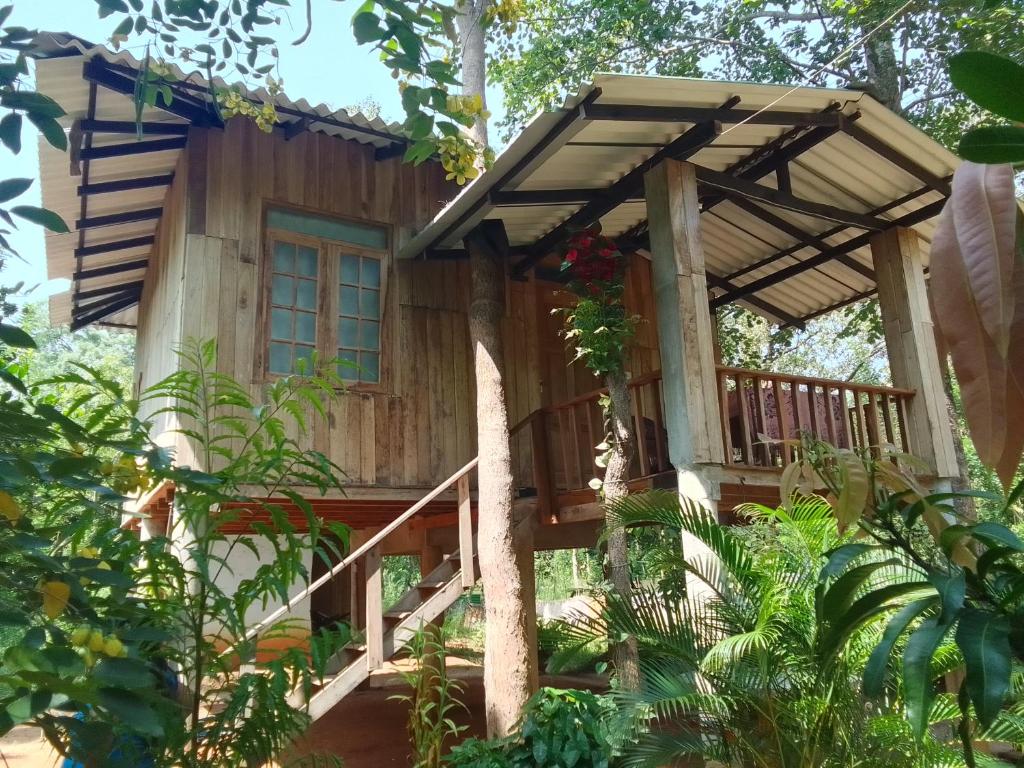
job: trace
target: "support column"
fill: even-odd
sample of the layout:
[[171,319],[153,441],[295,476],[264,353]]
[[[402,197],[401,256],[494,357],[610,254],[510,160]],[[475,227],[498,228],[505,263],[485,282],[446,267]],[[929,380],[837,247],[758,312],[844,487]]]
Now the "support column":
[[878,297],[890,367],[894,386],[916,390],[907,407],[907,428],[911,453],[924,461],[939,481],[958,477],[959,473],[948,414],[932,319],[928,302],[918,235],[913,229],[894,228],[872,236],[871,247],[878,288]]
[[644,180],[652,259],[652,268],[660,350],[670,459],[678,472],[679,494],[699,501],[715,511],[720,494],[712,469],[725,463],[714,361],[714,338],[700,232],[696,177],[692,164],[666,159],[647,173]]
[[501,220],[485,220],[464,239],[470,258],[472,291],[469,316],[470,336],[474,353],[479,464],[478,469],[478,524],[477,543],[485,600],[484,686],[488,736],[505,736],[514,729],[524,705],[535,690],[537,662],[535,637],[536,613],[532,587],[517,551],[524,544],[518,538],[513,519],[513,485],[508,416],[505,387],[503,332],[509,243]]

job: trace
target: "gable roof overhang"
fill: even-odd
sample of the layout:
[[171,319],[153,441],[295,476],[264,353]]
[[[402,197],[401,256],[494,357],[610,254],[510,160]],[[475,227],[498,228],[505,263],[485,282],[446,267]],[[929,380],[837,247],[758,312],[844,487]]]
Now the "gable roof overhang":
[[619,238],[621,246],[642,249],[647,247],[643,173],[665,157],[685,159],[697,166],[702,236],[712,308],[735,301],[782,325],[801,326],[806,320],[872,295],[876,289],[869,244],[872,233],[893,226],[911,226],[921,234],[926,260],[937,214],[944,203],[958,158],[925,134],[860,91],[631,75],[600,75],[559,110],[539,114],[496,160],[492,168],[480,176],[401,249],[400,258],[464,258],[462,238],[483,219],[502,219],[512,247],[512,276],[556,263],[552,255],[573,230],[599,222],[605,234]]
[[[199,75],[173,68],[172,103],[142,109],[143,137],[138,138],[134,97],[135,83],[144,64],[126,51],[115,52],[64,33],[41,33],[35,41],[36,89],[56,100],[67,114],[60,120],[69,134],[69,152],[59,152],[40,140],[40,165],[43,205],[61,215],[71,232],[45,235],[48,277],[71,279],[71,291],[50,297],[50,320],[56,324],[69,323],[73,329],[93,323],[134,328],[149,255],[162,215],[163,202],[191,126],[219,127],[209,82]],[[297,101],[259,89],[242,92],[255,103],[273,102],[279,117],[278,128],[289,138],[304,130],[372,145],[381,159],[404,152],[407,142],[397,125],[302,100]],[[226,81],[214,79],[215,88],[230,87]]]

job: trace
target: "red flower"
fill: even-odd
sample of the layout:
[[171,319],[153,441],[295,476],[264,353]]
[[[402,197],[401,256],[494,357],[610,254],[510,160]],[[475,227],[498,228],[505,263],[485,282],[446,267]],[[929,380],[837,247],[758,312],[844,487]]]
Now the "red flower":
[[565,256],[565,260],[571,264],[575,264],[579,255],[577,249],[571,249],[566,252]]

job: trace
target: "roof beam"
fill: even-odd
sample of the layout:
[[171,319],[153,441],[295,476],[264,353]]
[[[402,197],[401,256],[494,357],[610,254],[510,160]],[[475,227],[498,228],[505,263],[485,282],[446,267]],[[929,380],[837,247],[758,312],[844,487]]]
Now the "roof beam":
[[[759,291],[777,284],[796,275],[824,264],[840,255],[845,254],[869,244],[874,232],[865,232],[837,246],[832,247],[815,256],[729,291],[711,301],[713,308],[750,296]],[[932,203],[889,223],[889,227],[906,227],[913,226],[938,214],[944,205],[946,200],[941,200]]]
[[587,111],[588,120],[693,123],[716,121],[726,124],[748,123],[762,125],[807,126],[838,126],[842,115],[837,112],[799,112],[795,111],[735,109],[731,107],[718,107],[655,106],[622,104],[594,104]]
[[116,299],[97,308],[91,312],[73,317],[70,326],[72,332],[132,306],[138,303],[141,293],[137,292]]
[[[562,145],[584,125],[588,109],[601,94],[601,88],[593,88],[574,109],[566,111],[551,129],[490,188],[494,190],[501,190],[508,184],[527,171],[532,169],[537,161],[545,155],[548,150]],[[488,202],[488,194],[483,194],[437,236],[433,240],[434,244],[441,243],[475,216]]]
[[[773,227],[793,237],[799,242],[822,252],[829,250],[831,246],[818,236],[807,232],[798,226],[762,207],[742,196],[731,193],[727,193],[729,200],[738,207]],[[874,270],[864,265],[847,255],[843,254],[837,257],[837,261],[873,282],[876,278]]]
[[101,296],[107,296],[114,293],[118,293],[137,288],[141,290],[144,282],[140,280],[125,283],[121,283],[109,286],[77,292],[73,295],[75,300],[94,298]]
[[138,295],[141,289],[134,287],[138,281],[127,284],[132,287],[116,286],[121,290],[116,290],[112,294],[108,294],[96,301],[78,305],[77,300],[82,298],[80,294],[75,295],[76,304],[72,314],[78,316],[88,313],[98,308],[112,303],[128,297]]
[[308,118],[298,118],[284,125],[284,137],[285,141],[289,141],[309,129],[313,122]]
[[139,247],[150,246],[155,242],[155,236],[151,235],[137,237],[80,247],[75,249],[74,253],[75,259],[83,257]]
[[142,209],[79,219],[76,222],[76,229],[78,230],[158,219],[162,214],[162,207],[154,207],[152,208]]
[[[491,204],[498,207],[507,206],[524,206],[565,204],[590,202],[600,198],[607,194],[607,188],[582,188],[580,189],[526,190],[492,191],[489,196]],[[637,199],[643,199],[641,194]]]
[[158,175],[79,185],[77,192],[79,196],[84,195],[119,192],[170,185],[174,177],[173,173]]
[[748,180],[700,166],[695,167],[698,181],[703,184],[764,202],[774,206],[811,216],[873,231],[880,231],[888,227],[889,222],[870,215],[849,211],[833,206],[806,200]]
[[528,248],[528,255],[516,264],[512,273],[514,277],[521,276],[574,232],[591,225],[623,202],[638,194],[642,194],[644,174],[666,159],[684,160],[714,141],[723,129],[721,123],[713,121],[697,124],[643,162],[610,186],[598,197],[587,203],[538,240]]
[[951,193],[950,184],[944,179],[934,174],[912,159],[854,123],[846,123],[842,125],[843,131],[861,144],[933,189],[948,197]]
[[[94,59],[83,63],[83,77],[86,81],[100,85],[112,91],[131,96],[135,94],[137,72],[126,67],[119,71],[100,59]],[[170,104],[166,103],[159,92],[156,106],[164,111],[186,120],[195,125],[203,126],[218,124],[215,116],[209,109],[205,102],[201,102],[183,93],[172,85],[174,95]]]
[[158,135],[187,136],[189,125],[184,123],[156,122],[115,121],[88,119],[82,119],[80,126],[83,132],[111,133],[115,134],[138,135],[140,130],[143,136],[148,135]]
[[805,315],[802,319],[805,322],[813,320],[824,315],[871,297],[877,293],[877,286],[866,291],[858,293],[832,305],[828,306]]
[[187,141],[186,136],[148,141],[140,141],[127,143],[87,147],[81,148],[79,156],[82,160],[92,160],[128,156],[132,156],[156,152],[179,150],[185,148]]
[[73,279],[78,280],[90,279],[115,274],[143,269],[147,268],[148,262],[148,258],[126,262],[121,262],[101,267],[85,270],[78,271],[73,275]]

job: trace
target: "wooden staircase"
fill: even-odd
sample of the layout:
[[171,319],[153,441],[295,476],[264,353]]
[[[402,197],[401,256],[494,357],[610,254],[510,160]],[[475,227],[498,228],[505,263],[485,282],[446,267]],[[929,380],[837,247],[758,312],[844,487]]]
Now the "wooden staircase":
[[[292,692],[290,699],[294,706],[305,707],[315,722],[369,677],[371,673],[404,648],[418,630],[436,619],[476,582],[479,571],[476,560],[472,522],[469,475],[478,463],[474,458],[367,541],[250,629],[241,642],[253,639],[346,569],[355,567],[353,577],[364,578],[366,590],[366,623],[363,645],[342,648],[329,667],[334,670],[306,701],[301,689]],[[425,510],[427,506],[452,486],[456,486],[458,501],[458,550],[446,556],[436,568],[386,610],[383,605],[382,553],[384,540]],[[235,644],[224,649],[223,656],[233,652]]]
[[[397,602],[381,615],[379,643],[371,649],[369,643],[371,632],[368,613],[367,642],[361,645],[347,647],[339,653],[340,669],[322,685],[308,700],[308,713],[314,721],[323,715],[366,680],[372,671],[403,649],[417,631],[437,618],[459,598],[467,588],[464,579],[461,555],[457,552],[444,558],[440,565],[403,595]],[[296,692],[293,696],[293,704],[300,707],[304,702]],[[479,572],[474,563],[470,567],[473,573]]]

